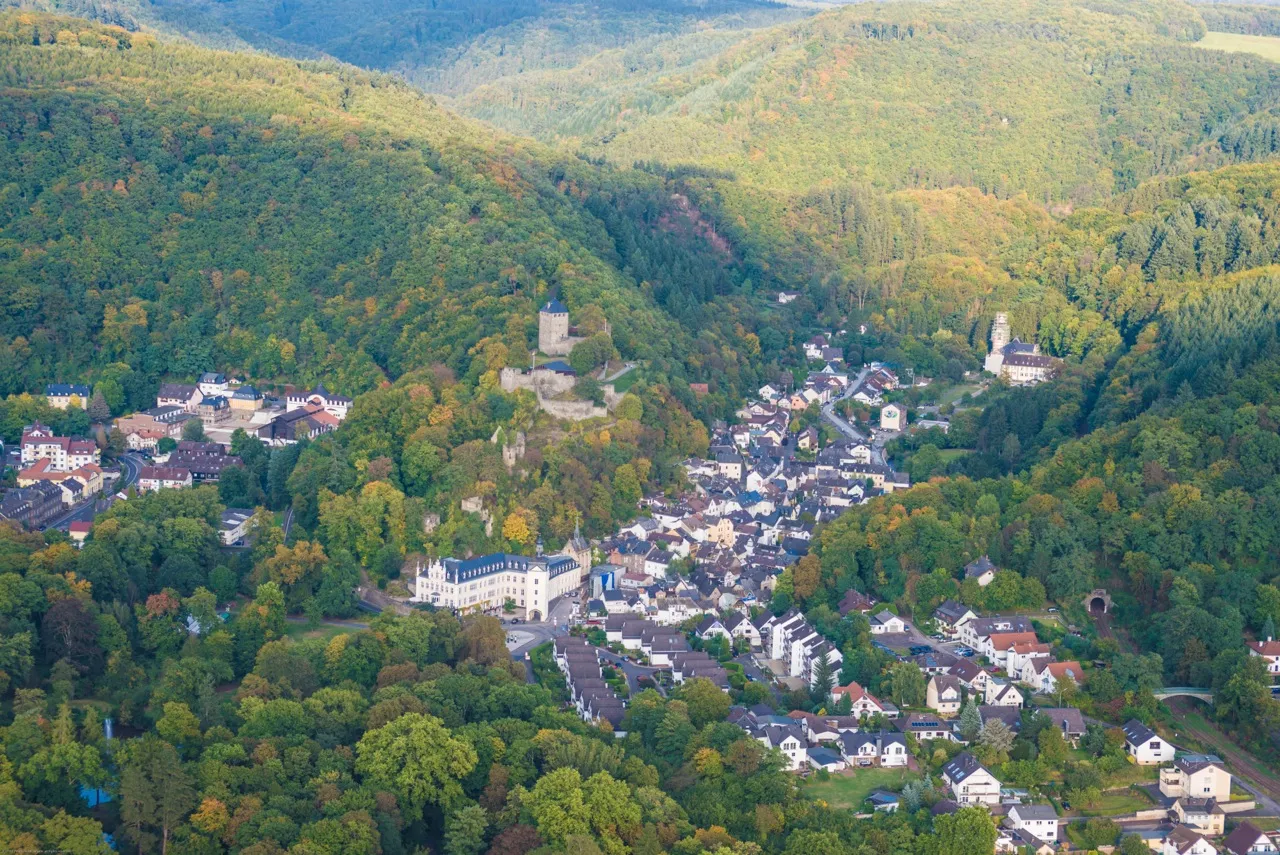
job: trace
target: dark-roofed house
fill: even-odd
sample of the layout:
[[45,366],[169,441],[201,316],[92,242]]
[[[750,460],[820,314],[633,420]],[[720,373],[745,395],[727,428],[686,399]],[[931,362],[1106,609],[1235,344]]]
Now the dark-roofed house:
[[157,395],[157,407],[176,406],[188,412],[194,413],[197,406],[203,399],[203,395],[195,384],[165,383],[160,385]]
[[962,687],[958,678],[945,674],[939,674],[931,677],[928,683],[926,705],[941,714],[946,715],[953,715],[959,712],[962,699]]
[[1020,804],[1010,807],[1008,815],[1009,825],[1013,828],[1028,834],[1039,840],[1049,842],[1057,842],[1059,838],[1060,821],[1054,808],[1048,805],[1028,805]]
[[956,802],[962,805],[982,804],[991,805],[999,804],[1001,782],[966,750],[943,766],[942,775]]
[[949,636],[954,637],[965,623],[978,617],[971,609],[953,600],[945,600],[934,612],[935,621],[942,632]]
[[965,565],[965,578],[976,580],[980,586],[984,587],[993,581],[998,568],[992,563],[987,555],[983,555],[978,559]]
[[30,529],[39,529],[56,516],[63,508],[63,491],[58,485],[48,481],[40,481],[28,487],[6,490],[0,498],[0,519],[11,520]]
[[708,614],[700,621],[695,630],[698,637],[704,640],[714,637],[730,638],[731,634],[720,619],[714,615]]
[[1156,765],[1174,759],[1174,747],[1136,719],[1130,719],[1122,728],[1126,738],[1126,749],[1138,765]]
[[877,602],[874,598],[853,589],[849,589],[842,598],[838,605],[839,613],[844,616],[856,611],[865,614],[871,611]]
[[1274,855],[1279,851],[1269,836],[1247,821],[1242,821],[1225,839],[1223,845],[1226,851],[1232,855]]
[[78,384],[66,384],[54,383],[47,385],[45,394],[47,403],[52,407],[64,410],[74,403],[81,408],[87,408],[90,398],[91,391],[89,386]]
[[1219,851],[1204,836],[1189,828],[1182,826],[1176,826],[1168,834],[1160,851],[1162,855],[1215,855]]
[[1086,732],[1086,726],[1084,717],[1080,710],[1075,708],[1053,708],[1043,707],[1036,709],[1037,713],[1047,718],[1054,726],[1058,727],[1064,738],[1074,746]]

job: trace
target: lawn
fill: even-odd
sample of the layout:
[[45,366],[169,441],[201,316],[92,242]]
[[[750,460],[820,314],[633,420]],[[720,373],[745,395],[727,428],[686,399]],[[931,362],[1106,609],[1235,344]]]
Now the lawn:
[[982,386],[978,384],[959,384],[947,388],[939,397],[937,401],[939,406],[943,406],[956,403],[962,397],[967,393],[971,395],[975,395],[982,391]]
[[1280,62],[1280,37],[1274,37],[1216,32],[1208,32],[1202,40],[1196,43],[1198,47],[1229,52],[1246,52],[1255,54],[1272,61]]
[[941,449],[939,453],[941,460],[945,463],[973,453],[973,449]]
[[1080,807],[1078,811],[1081,816],[1100,817],[1117,816],[1151,808],[1154,803],[1141,791],[1126,789],[1103,792],[1097,804],[1088,808]]
[[844,773],[832,775],[828,781],[821,781],[814,777],[809,778],[804,788],[805,792],[814,799],[820,799],[837,808],[866,809],[863,803],[868,795],[875,790],[882,789],[897,792],[906,782],[920,778],[918,774],[903,767],[898,769],[860,768]]
[[328,641],[337,636],[356,632],[355,628],[344,626],[323,624],[312,629],[305,623],[288,623],[284,634],[289,638],[296,641],[307,639],[322,639]]

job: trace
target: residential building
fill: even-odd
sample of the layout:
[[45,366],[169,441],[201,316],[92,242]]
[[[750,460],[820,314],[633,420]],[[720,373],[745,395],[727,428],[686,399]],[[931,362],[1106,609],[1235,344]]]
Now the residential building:
[[994,706],[1023,707],[1024,699],[1022,695],[1012,683],[1003,683],[992,679],[987,684],[984,694],[985,705]]
[[68,533],[70,540],[78,546],[82,546],[87,537],[91,533],[93,523],[90,521],[77,520],[70,523],[68,527]]
[[39,422],[25,427],[21,438],[20,457],[22,465],[29,466],[39,460],[48,460],[50,469],[60,471],[70,471],[86,465],[100,463],[100,453],[96,443],[92,440],[55,436],[51,429]]
[[195,405],[194,412],[207,425],[213,425],[227,421],[231,415],[230,401],[224,396],[205,396]]
[[905,416],[903,408],[897,404],[892,403],[886,405],[881,409],[879,422],[881,430],[888,431],[900,431],[904,428]]
[[954,715],[959,712],[962,701],[962,689],[959,679],[950,675],[941,674],[932,676],[928,682],[926,703],[928,707],[943,715]]
[[207,372],[202,374],[196,386],[204,397],[226,396],[229,388],[229,384],[225,375],[215,372]]
[[179,439],[185,422],[199,417],[179,406],[165,405],[116,419],[115,426],[125,435],[128,446],[133,450],[156,450],[159,440],[164,438]]
[[221,443],[211,442],[181,441],[166,462],[166,466],[186,469],[191,472],[194,484],[218,481],[223,470],[230,466],[240,466],[244,464],[240,457],[226,453],[226,448]]
[[197,385],[190,384],[166,383],[160,385],[157,395],[157,407],[175,406],[187,412],[194,413],[198,404],[202,401],[204,396]]
[[901,618],[885,609],[870,618],[870,630],[873,635],[888,634],[900,634],[906,632],[906,622]]
[[962,626],[979,616],[969,608],[953,600],[946,600],[935,610],[934,615],[935,622],[941,631],[950,638],[958,635]]
[[78,384],[47,384],[45,393],[47,404],[57,409],[64,410],[71,406],[87,409],[91,393],[90,386]]
[[1009,825],[1016,830],[1029,834],[1038,840],[1049,842],[1057,842],[1059,838],[1060,821],[1053,807],[1048,805],[1028,805],[1018,804],[1010,807],[1008,815]]
[[1001,782],[967,751],[961,753],[944,765],[942,775],[956,802],[961,805],[983,804],[994,805],[999,803]]
[[529,620],[540,620],[548,614],[548,605],[553,599],[580,588],[589,569],[570,555],[528,556],[504,553],[496,553],[463,560],[453,558],[437,559],[419,569],[415,582],[413,600],[443,607],[475,612],[498,611],[508,599],[524,610]]
[[252,385],[246,385],[238,388],[228,396],[232,411],[241,411],[252,412],[263,408],[265,400],[264,395]]
[[1122,727],[1126,740],[1126,752],[1134,758],[1138,765],[1156,765],[1174,759],[1174,747],[1149,728],[1135,719],[1131,719]]
[[1041,707],[1036,709],[1036,714],[1044,716],[1059,728],[1065,740],[1074,746],[1078,745],[1080,738],[1086,733],[1086,727],[1083,715],[1079,709],[1068,707],[1053,708]]
[[768,748],[779,750],[786,760],[788,771],[798,771],[804,768],[807,761],[808,747],[803,725],[794,724],[790,725],[766,725],[751,734]]
[[345,418],[353,402],[351,398],[329,392],[322,384],[318,384],[315,388],[309,391],[289,393],[286,397],[286,410],[288,414],[298,410],[316,408],[322,409],[339,421]]
[[847,696],[851,703],[850,715],[857,717],[892,713],[891,717],[896,716],[898,710],[867,692],[861,685],[854,681],[845,686],[838,686],[832,689],[831,696],[833,705],[839,705],[842,699]]
[[1047,662],[1042,659],[1032,659],[1027,662],[1019,679],[1031,686],[1037,693],[1050,694],[1056,691],[1060,681],[1067,680],[1078,685],[1083,676],[1083,669],[1078,661],[1059,662]]
[[1232,777],[1219,758],[1213,755],[1188,754],[1176,759],[1173,765],[1160,770],[1159,787],[1162,794],[1171,798],[1189,797],[1214,799],[1224,802],[1230,800]]
[[903,734],[890,731],[857,731],[846,731],[839,734],[838,741],[842,755],[849,765],[860,766],[876,765],[893,768],[907,766],[909,755],[905,738]]
[[1225,826],[1225,812],[1214,798],[1181,797],[1175,800],[1171,813],[1178,823],[1193,828],[1206,835],[1215,837],[1223,834]]
[[18,472],[17,483],[19,487],[28,487],[40,482],[47,482],[57,485],[63,492],[63,503],[68,507],[100,493],[104,486],[103,471],[98,465],[90,463],[73,470],[63,471],[53,469],[48,458],[37,461],[31,466]]
[[29,529],[40,529],[57,516],[63,509],[62,491],[57,485],[47,482],[39,482],[29,487],[6,490],[0,498],[0,519],[11,520]]
[[282,414],[256,430],[257,437],[270,446],[281,446],[291,444],[332,432],[337,429],[339,420],[326,409],[312,404]]
[[1266,664],[1266,670],[1270,674],[1273,683],[1280,682],[1280,642],[1269,637],[1264,641],[1248,642],[1249,655],[1263,658]]
[[954,737],[950,724],[938,716],[930,714],[918,713],[909,713],[897,719],[895,725],[901,733],[914,735],[916,739],[921,741],[934,740],[954,741]]
[[252,529],[254,510],[229,508],[222,512],[220,521],[219,536],[223,546],[230,547],[243,545],[245,538]]
[[143,493],[161,489],[175,489],[188,488],[193,485],[192,473],[187,469],[175,467],[145,466],[141,468],[137,484],[138,491]]
[[1225,839],[1223,843],[1224,849],[1231,855],[1276,855],[1280,851],[1272,841],[1270,837],[1248,821],[1242,821]]
[[966,565],[964,569],[966,580],[973,579],[977,581],[980,586],[984,587],[988,585],[994,580],[994,576],[998,569],[990,560],[986,554]]
[[1187,827],[1179,826],[1172,829],[1162,842],[1159,855],[1217,855],[1218,850],[1209,841],[1205,836]]

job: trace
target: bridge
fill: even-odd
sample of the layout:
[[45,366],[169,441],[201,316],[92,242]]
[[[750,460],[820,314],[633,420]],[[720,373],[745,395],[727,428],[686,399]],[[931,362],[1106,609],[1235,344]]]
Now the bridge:
[[1158,700],[1163,700],[1174,697],[1189,697],[1198,699],[1207,703],[1212,703],[1214,694],[1212,689],[1195,687],[1166,687],[1153,692],[1154,697]]

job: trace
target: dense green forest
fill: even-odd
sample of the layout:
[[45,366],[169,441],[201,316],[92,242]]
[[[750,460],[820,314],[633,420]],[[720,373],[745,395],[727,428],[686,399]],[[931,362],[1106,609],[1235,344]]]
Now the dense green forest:
[[[1085,685],[1058,698],[1108,722],[1157,719],[1160,683],[1212,686],[1216,721],[1265,759],[1276,761],[1277,707],[1242,641],[1273,634],[1280,619],[1280,174],[1275,64],[1187,47],[1207,28],[1268,34],[1268,10],[1172,3],[859,4],[814,15],[763,3],[380,3],[41,0],[0,18],[0,430],[7,442],[37,418],[69,434],[91,430],[87,412],[50,410],[34,393],[51,381],[92,382],[114,414],[149,405],[158,382],[220,369],[268,386],[322,383],[357,400],[335,435],[277,450],[237,434],[230,449],[244,460],[216,485],[131,499],[100,517],[86,546],[0,526],[0,848],[105,853],[104,829],[123,851],[191,853],[538,855],[967,855],[991,850],[995,827],[981,809],[932,818],[933,786],[912,782],[899,813],[862,820],[813,798],[724,716],[729,704],[765,701],[768,690],[738,677],[729,696],[703,681],[632,697],[623,740],[561,711],[562,685],[539,653],[536,686],[510,660],[496,620],[424,613],[318,628],[321,617],[356,618],[355,584],[394,585],[415,556],[558,547],[576,528],[601,537],[635,514],[641,491],[680,488],[683,458],[707,452],[707,425],[781,372],[804,377],[797,344],[819,326],[849,328],[848,361],[883,360],[952,381],[980,368],[993,311],[1009,311],[1014,332],[1066,361],[1060,380],[1031,389],[994,388],[941,432],[915,434],[890,448],[918,486],[858,507],[817,531],[815,553],[783,574],[772,608],[796,604],[846,655],[840,675],[907,706],[921,701],[922,674],[873,647],[866,619],[834,609],[849,587],[871,592],[921,621],[949,595],[984,609],[1038,608],[1049,598],[1083,626],[1080,596],[1100,584],[1116,595],[1117,639],[1040,627],[1058,656],[1087,663]],[[614,354],[641,363],[640,377],[607,419],[565,426],[497,387],[498,370],[527,362],[538,304],[555,294],[599,337],[580,362]],[[1076,754],[1029,716],[1017,739],[979,739],[973,750],[1007,782],[1034,787],[1053,771],[1072,800],[1086,805],[1125,760],[1113,734],[1094,726]],[[259,507],[257,543],[238,553],[217,548],[222,508]],[[957,580],[961,565],[984,552],[1005,569],[987,589]],[[911,740],[917,763],[933,775],[959,747]],[[785,708],[820,709],[823,691],[784,694]],[[511,468],[500,451],[520,431],[529,447]],[[80,791],[100,786],[113,800],[91,810]],[[770,298],[782,286],[803,294],[784,308]],[[459,507],[478,496],[492,525]]]

